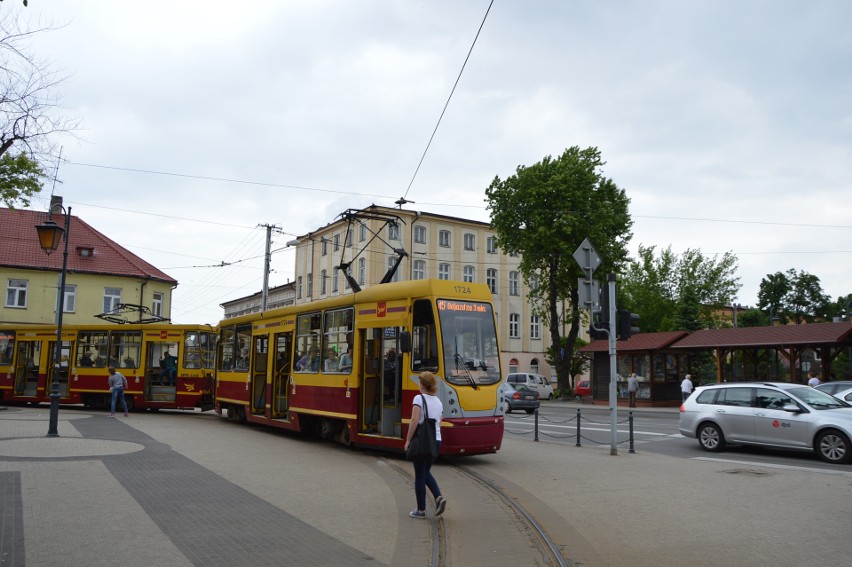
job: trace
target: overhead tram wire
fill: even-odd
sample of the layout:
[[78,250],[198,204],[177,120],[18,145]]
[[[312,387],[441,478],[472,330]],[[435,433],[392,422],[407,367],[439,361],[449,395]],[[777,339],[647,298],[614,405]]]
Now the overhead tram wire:
[[484,25],[494,1],[495,0],[491,0],[477,32],[454,84],[452,88],[449,96],[438,119],[435,127],[431,135],[413,175],[403,196],[398,202],[401,206],[406,202],[411,202],[406,199],[422,164],[434,138],[463,73],[470,56]]

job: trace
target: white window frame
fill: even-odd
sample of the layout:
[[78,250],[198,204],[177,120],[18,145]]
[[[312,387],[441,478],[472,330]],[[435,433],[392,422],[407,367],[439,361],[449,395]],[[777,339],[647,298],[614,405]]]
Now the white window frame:
[[438,279],[443,280],[450,280],[452,271],[451,270],[451,265],[448,263],[440,263],[438,267]]
[[509,338],[520,338],[520,313],[511,313],[509,317]]
[[321,295],[325,295],[327,291],[327,285],[326,281],[327,279],[327,270],[323,269],[322,271],[321,269],[321,276],[320,293]]
[[492,254],[496,254],[497,252],[496,237],[490,235],[487,239],[487,253]]
[[400,230],[398,225],[391,223],[388,226],[388,236],[389,240],[400,240]]
[[451,247],[451,234],[449,230],[439,230],[439,247]]
[[509,295],[514,296],[519,296],[520,284],[520,273],[517,271],[509,271]]
[[359,258],[358,263],[358,269],[359,273],[358,278],[358,282],[361,286],[365,285],[366,279],[366,262],[365,258]]
[[541,340],[541,328],[540,317],[537,315],[531,315],[530,320],[530,339],[535,340]]
[[[387,269],[390,270],[396,262],[396,256],[388,256],[387,265]],[[399,282],[399,268],[394,273],[394,274],[390,281],[395,282]]]
[[154,292],[152,299],[152,312],[155,316],[162,317],[163,315],[164,298],[164,294],[158,292]]
[[472,233],[464,233],[464,250],[475,251],[475,235]]
[[297,299],[301,299],[302,297],[302,286],[303,280],[302,276],[298,276],[297,279],[297,288],[296,293]]
[[497,270],[493,268],[488,268],[486,274],[486,283],[493,296],[497,294]]
[[422,225],[416,225],[414,228],[414,242],[419,243],[426,244],[426,227]]
[[63,304],[64,308],[64,313],[72,313],[76,311],[76,298],[77,286],[72,284],[68,284],[66,283],[65,287],[64,300]]
[[339,278],[338,280],[339,272],[339,268],[335,267],[332,272],[332,293],[337,293],[339,290]]
[[425,279],[425,272],[426,266],[425,260],[414,260],[413,267],[412,280],[420,280]]
[[121,288],[107,287],[104,290],[103,304],[104,308],[103,312],[106,313],[110,312],[115,308],[117,304],[121,303]]
[[366,240],[367,234],[367,228],[366,224],[361,224],[360,226],[359,235],[360,241],[363,242]]
[[307,292],[306,297],[308,298],[313,298],[312,273],[308,273],[307,276]]
[[14,279],[8,279],[7,286],[6,307],[15,308],[27,308],[28,280]]
[[473,283],[475,280],[475,267],[472,265],[465,265],[463,269],[463,281],[466,282]]

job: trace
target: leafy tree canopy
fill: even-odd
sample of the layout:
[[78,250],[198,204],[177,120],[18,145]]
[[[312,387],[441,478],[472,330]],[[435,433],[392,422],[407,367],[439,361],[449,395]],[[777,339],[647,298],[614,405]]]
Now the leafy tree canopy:
[[[570,384],[570,366],[580,326],[577,279],[584,275],[572,256],[584,239],[589,238],[603,261],[596,274],[602,280],[600,274],[616,271],[627,260],[627,243],[631,237],[632,222],[628,210],[629,200],[624,190],[602,174],[603,163],[599,149],[592,147],[584,149],[573,146],[555,158],[548,156],[532,166],[518,166],[514,175],[502,180],[497,176],[486,190],[487,206],[491,213],[491,223],[497,235],[497,243],[505,253],[521,255],[520,270],[526,282],[531,284],[530,300],[549,328],[552,340],[551,349],[562,354],[556,365],[561,391],[567,391]],[[571,320],[567,341],[562,341],[560,335],[560,318],[563,300],[567,300],[571,312],[561,315]]]
[[722,323],[718,312],[731,303],[740,287],[739,278],[735,275],[738,263],[737,257],[731,252],[706,258],[699,250],[688,249],[679,256],[668,247],[656,254],[656,246],[647,246],[640,245],[636,259],[631,261],[619,285],[619,305],[641,315],[640,326],[644,332],[651,332],[719,327]]
[[804,271],[798,271],[792,268],[785,273],[768,274],[761,282],[758,294],[758,307],[776,315],[785,324],[791,321],[797,324],[819,320],[830,319],[830,314],[832,310],[830,297],[823,292],[819,278]]
[[26,207],[30,204],[30,198],[41,190],[44,173],[38,164],[23,153],[16,156],[6,153],[0,156],[0,200],[8,207],[12,208],[18,200]]

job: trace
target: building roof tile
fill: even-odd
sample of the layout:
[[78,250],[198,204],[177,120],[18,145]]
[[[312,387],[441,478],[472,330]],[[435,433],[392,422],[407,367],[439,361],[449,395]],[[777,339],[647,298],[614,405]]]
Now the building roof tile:
[[[177,285],[177,280],[111,240],[76,216],[72,215],[70,221],[70,239],[68,243],[68,272],[133,277],[158,280]],[[47,213],[29,210],[0,208],[0,266],[20,269],[61,271],[63,255],[61,248],[48,256],[40,247],[35,227],[49,219]],[[62,214],[53,215],[53,221],[64,228],[65,219]],[[79,249],[89,249],[94,252],[92,256],[81,256]]]

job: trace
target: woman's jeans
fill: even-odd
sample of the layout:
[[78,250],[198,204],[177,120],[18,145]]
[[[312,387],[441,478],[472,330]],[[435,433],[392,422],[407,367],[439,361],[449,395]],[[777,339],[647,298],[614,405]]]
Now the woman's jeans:
[[[441,495],[440,488],[431,473],[432,460],[428,459],[425,460],[413,462],[415,477],[415,492],[417,503],[417,510],[426,511],[426,487],[428,486],[430,491],[436,499]],[[438,450],[440,451],[441,441],[437,441]]]
[[124,413],[128,413],[128,410],[124,396],[124,391],[123,387],[114,387],[112,391],[111,408],[111,414],[115,414],[116,399],[119,395],[124,411]]

